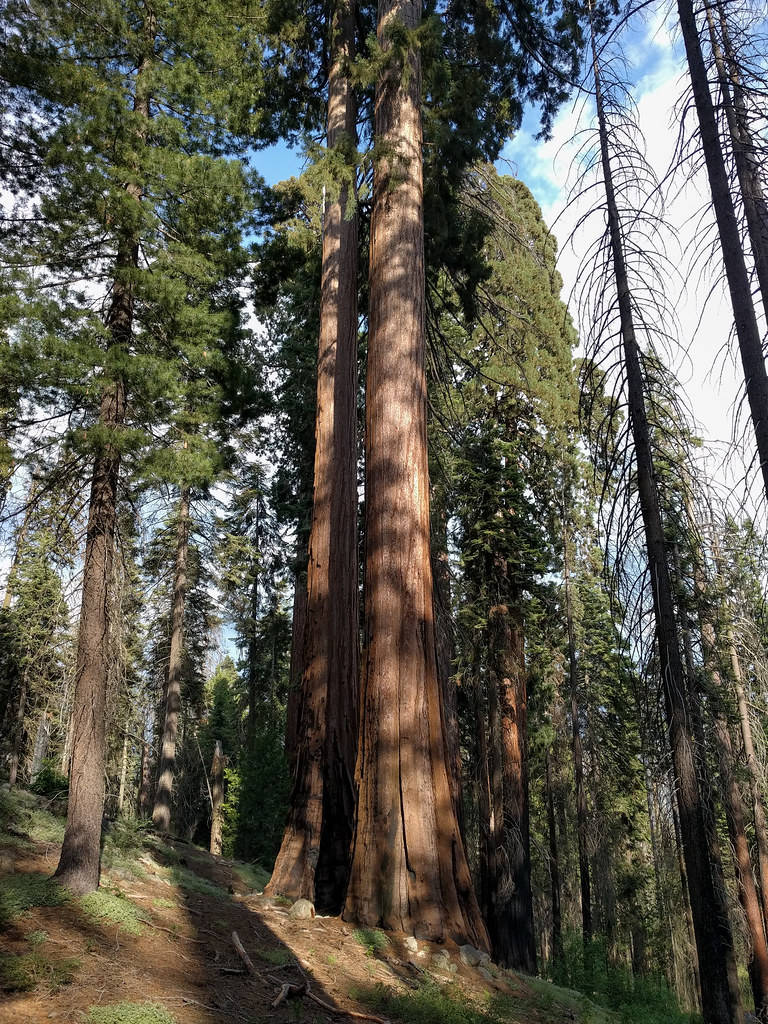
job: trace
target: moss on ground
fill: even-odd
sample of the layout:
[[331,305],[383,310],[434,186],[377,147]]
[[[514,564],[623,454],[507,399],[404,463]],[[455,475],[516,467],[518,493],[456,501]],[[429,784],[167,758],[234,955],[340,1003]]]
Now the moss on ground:
[[5,877],[0,888],[0,927],[5,927],[32,907],[49,906],[59,906],[70,900],[70,894],[53,879],[38,873],[25,874],[21,873]]
[[172,866],[168,872],[168,878],[171,883],[189,891],[195,892],[221,900],[230,900],[229,894],[224,889],[208,880],[199,876],[189,869],[179,866]]
[[49,992],[55,992],[63,985],[69,984],[74,980],[75,974],[80,965],[80,961],[74,958],[53,960],[37,949],[32,952],[23,954],[0,954],[0,990],[9,993],[30,991],[43,985]]
[[166,1010],[161,1005],[147,1002],[143,1003],[122,1002],[101,1006],[91,1006],[86,1019],[89,1024],[176,1024],[174,1017]]
[[258,864],[237,863],[233,865],[233,871],[242,881],[245,885],[254,890],[262,891],[268,883],[270,878],[270,873]]
[[98,925],[111,924],[117,924],[122,932],[137,936],[143,934],[144,929],[141,925],[147,921],[146,916],[118,889],[112,889],[104,887],[78,898],[78,903],[85,917],[93,923]]

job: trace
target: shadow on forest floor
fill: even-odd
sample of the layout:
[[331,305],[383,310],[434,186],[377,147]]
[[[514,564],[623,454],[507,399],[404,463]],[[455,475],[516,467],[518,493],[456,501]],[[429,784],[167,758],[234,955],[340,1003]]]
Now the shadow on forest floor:
[[[350,1018],[350,1011],[373,1019],[417,1021],[421,1024],[481,1024],[499,1021],[551,1024],[567,1020],[607,1024],[617,1018],[572,993],[492,967],[475,968],[462,963],[455,946],[441,947],[423,941],[410,950],[403,937],[351,926],[336,918],[296,919],[281,901],[264,898],[254,885],[266,881],[247,865],[213,856],[189,844],[144,834],[132,850],[107,838],[101,889],[90,897],[62,899],[61,890],[49,878],[58,861],[63,824],[29,794],[14,795],[18,814],[0,837],[0,986],[5,992],[0,1009],[0,1024],[91,1021],[95,1024],[206,1024],[213,1022],[309,1022],[323,1024]],[[283,985],[308,983],[310,994],[272,1006]],[[254,966],[253,975],[246,970],[232,940],[235,931]]]

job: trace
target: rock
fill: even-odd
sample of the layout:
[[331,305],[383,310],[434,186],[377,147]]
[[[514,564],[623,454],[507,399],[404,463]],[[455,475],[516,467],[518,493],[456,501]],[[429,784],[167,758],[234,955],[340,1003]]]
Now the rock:
[[462,961],[465,965],[472,967],[478,967],[486,964],[490,962],[490,955],[481,951],[469,944],[460,947],[459,953]]
[[315,908],[311,901],[304,899],[299,899],[291,905],[289,912],[289,916],[296,919],[303,920],[311,919],[315,917]]
[[405,940],[404,944],[406,948],[411,952],[418,952],[418,942],[414,936],[408,936]]
[[442,950],[432,956],[432,965],[437,970],[451,974],[455,974],[458,969],[456,964],[451,961],[450,955],[447,950]]
[[478,973],[487,981],[493,983],[494,978],[490,971],[486,967],[482,966],[478,966]]
[[425,950],[419,950],[416,955],[420,958],[425,958],[427,954]]

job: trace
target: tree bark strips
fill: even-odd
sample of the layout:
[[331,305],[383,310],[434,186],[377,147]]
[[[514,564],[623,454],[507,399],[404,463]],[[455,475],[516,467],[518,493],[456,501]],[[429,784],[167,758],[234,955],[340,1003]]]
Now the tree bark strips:
[[[447,936],[488,949],[488,939],[475,897],[453,805],[448,774],[442,698],[437,672],[430,539],[424,352],[425,302],[420,55],[416,47],[407,47],[404,68],[396,58],[383,69],[375,88],[374,130],[378,156],[375,166],[371,225],[369,343],[366,403],[366,508],[365,671],[357,770],[360,788],[351,875],[343,917],[360,923],[402,931],[438,941]],[[421,0],[379,0],[377,35],[383,50],[390,49],[392,28],[413,32],[421,22]]]
[[[353,208],[355,196],[348,183],[340,183],[339,195],[327,204],[324,221],[314,469],[314,495],[307,570],[307,600],[294,783],[287,826],[267,892],[315,901],[324,908],[339,911],[347,886],[355,805],[354,771],[359,707],[356,432],[357,355],[357,223]],[[327,140],[329,149],[355,145],[356,108],[348,67],[354,55],[355,5],[349,0],[338,0],[332,23],[332,64],[329,80]]]

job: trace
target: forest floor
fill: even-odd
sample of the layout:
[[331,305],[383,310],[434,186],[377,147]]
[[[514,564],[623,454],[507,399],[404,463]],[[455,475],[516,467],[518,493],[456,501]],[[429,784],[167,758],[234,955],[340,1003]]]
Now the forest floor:
[[[97,1024],[253,1024],[257,1022],[331,1024],[358,1019],[446,1024],[610,1024],[620,1019],[577,993],[485,963],[470,967],[454,944],[438,945],[376,930],[357,929],[336,917],[294,917],[288,904],[260,895],[267,876],[251,866],[211,855],[187,843],[167,841],[129,826],[116,825],[108,832],[104,846],[101,890],[82,898],[69,897],[50,877],[58,861],[64,821],[47,802],[28,793],[0,794],[0,1024],[35,1024],[51,1021]],[[305,994],[274,1004],[286,984],[306,987]],[[250,972],[237,952],[234,932],[253,965]]]

